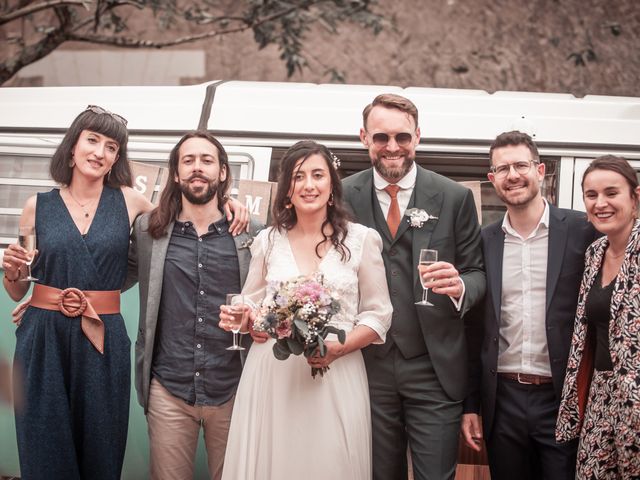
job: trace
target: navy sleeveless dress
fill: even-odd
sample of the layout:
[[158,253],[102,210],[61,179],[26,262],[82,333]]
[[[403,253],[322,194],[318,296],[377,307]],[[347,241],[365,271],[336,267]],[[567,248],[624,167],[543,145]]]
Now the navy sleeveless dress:
[[[83,334],[79,317],[69,318],[58,312],[29,307],[16,331],[17,338],[14,365],[18,381],[23,383],[22,404],[16,406],[16,426],[22,479],[119,479],[125,454],[130,398],[130,341],[121,315],[100,315],[105,325],[105,354],[100,354]],[[75,287],[84,290],[121,290],[126,277],[130,227],[122,190],[105,186],[89,231],[83,236],[75,225],[57,189],[38,195],[36,207],[36,228],[38,255],[33,266],[33,275],[43,284],[61,289]]]

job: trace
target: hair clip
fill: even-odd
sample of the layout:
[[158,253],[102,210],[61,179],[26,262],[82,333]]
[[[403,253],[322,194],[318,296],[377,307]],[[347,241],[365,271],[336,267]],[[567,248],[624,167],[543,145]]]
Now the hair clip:
[[331,151],[329,151],[331,156],[332,162],[333,165],[336,170],[340,167],[341,163],[340,159]]

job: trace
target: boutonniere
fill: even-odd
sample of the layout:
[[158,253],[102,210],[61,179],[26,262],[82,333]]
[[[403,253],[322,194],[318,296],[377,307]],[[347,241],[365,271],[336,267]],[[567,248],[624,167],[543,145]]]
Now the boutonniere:
[[407,220],[412,228],[422,228],[423,224],[431,220],[436,220],[439,218],[431,215],[424,210],[416,208],[406,210],[405,215],[409,217]]

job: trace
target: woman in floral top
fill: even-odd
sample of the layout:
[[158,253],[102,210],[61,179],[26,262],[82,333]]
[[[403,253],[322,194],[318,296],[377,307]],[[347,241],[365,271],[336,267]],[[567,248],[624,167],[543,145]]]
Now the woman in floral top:
[[580,436],[576,479],[589,479],[640,478],[640,222],[637,217],[640,189],[634,169],[622,158],[609,155],[594,160],[585,172],[582,185],[584,201],[589,220],[604,236],[592,244],[586,251],[586,263],[576,315],[575,327],[555,437],[561,442]]

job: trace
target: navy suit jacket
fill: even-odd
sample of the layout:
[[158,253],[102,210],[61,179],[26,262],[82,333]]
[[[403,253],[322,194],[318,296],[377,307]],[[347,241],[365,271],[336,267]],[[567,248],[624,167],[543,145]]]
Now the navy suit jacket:
[[[545,321],[549,358],[556,398],[559,405],[574,325],[574,321],[579,290],[584,268],[584,256],[586,249],[597,237],[596,231],[587,221],[584,213],[550,206],[546,291],[546,314]],[[501,309],[504,236],[501,220],[482,229],[482,247],[486,266],[487,291],[484,302],[470,312],[473,320],[468,322],[467,336],[470,348],[469,361],[469,394],[465,400],[464,413],[481,413],[483,418],[483,429],[485,438],[489,438],[494,417],[497,385],[497,371]]]

